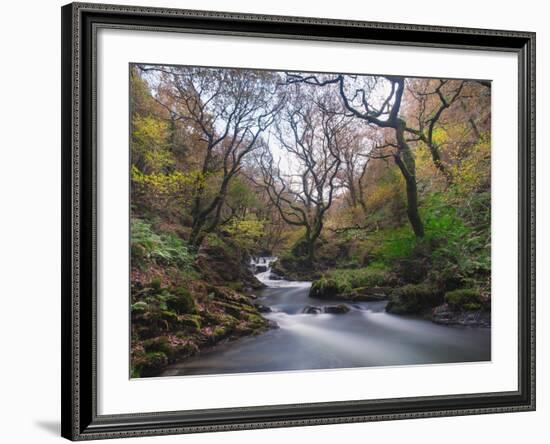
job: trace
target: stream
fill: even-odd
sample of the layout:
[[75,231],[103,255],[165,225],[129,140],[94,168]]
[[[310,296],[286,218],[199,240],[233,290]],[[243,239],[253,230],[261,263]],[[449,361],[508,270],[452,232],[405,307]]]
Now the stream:
[[269,307],[272,311],[262,315],[277,323],[279,327],[259,335],[222,343],[182,362],[170,365],[161,376],[220,374],[294,370],[453,363],[481,361],[491,361],[491,328],[443,326],[417,317],[394,315],[385,312],[386,301],[347,303],[350,312],[342,314],[307,314],[302,312],[307,305],[321,307],[340,304],[342,301],[316,300],[308,297],[311,283],[274,279],[269,265],[276,258],[260,258],[253,264],[259,272],[255,276],[268,287],[256,292],[260,304]]

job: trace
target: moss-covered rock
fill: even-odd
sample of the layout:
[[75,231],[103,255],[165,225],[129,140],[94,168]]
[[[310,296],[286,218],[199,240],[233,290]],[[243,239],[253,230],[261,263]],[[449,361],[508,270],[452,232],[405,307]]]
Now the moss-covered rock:
[[161,352],[167,356],[171,355],[173,351],[173,347],[168,337],[166,336],[161,336],[146,340],[142,343],[146,353]]
[[307,305],[303,308],[302,313],[309,314],[319,314],[323,312],[323,308],[318,306]]
[[439,305],[443,302],[443,295],[438,289],[428,284],[408,284],[394,290],[390,296],[390,300],[386,306],[386,311],[396,314],[419,314],[427,311]]
[[224,310],[228,314],[232,316],[237,319],[240,319],[248,313],[252,313],[256,312],[253,305],[246,304],[234,302],[224,302],[220,301],[215,304]]
[[247,321],[252,329],[260,329],[265,328],[269,325],[268,324],[267,320],[260,315],[259,314],[255,314],[249,313],[247,316]]
[[444,299],[451,309],[462,311],[475,311],[484,309],[486,304],[478,290],[474,289],[458,289],[446,293]]
[[185,281],[185,286],[154,287],[150,285],[144,286],[134,295],[135,299],[132,309],[132,342],[131,367],[133,377],[152,376],[161,372],[166,365],[196,354],[201,348],[214,345],[222,340],[231,340],[246,335],[258,334],[273,327],[268,320],[261,316],[259,310],[254,304],[254,298],[228,287],[196,280]]
[[213,329],[212,340],[216,341],[225,337],[226,337],[230,330],[227,326],[218,326]]
[[309,297],[319,299],[333,299],[339,296],[349,292],[351,288],[342,286],[335,280],[330,278],[322,277],[312,283],[309,294]]
[[178,313],[172,310],[167,309],[165,310],[160,310],[160,319],[165,325],[167,330],[169,330],[176,326],[179,320],[178,317]]
[[250,304],[250,297],[236,291],[228,287],[224,286],[214,286],[210,285],[212,286],[208,286],[208,293],[212,301],[217,303],[222,302],[233,303]]
[[194,299],[192,295],[188,289],[184,287],[179,287],[170,289],[170,293],[166,300],[167,306],[179,314],[191,314],[196,312],[196,308]]
[[451,307],[447,302],[434,308],[432,312],[431,319],[434,323],[445,325],[459,325],[475,327],[491,327],[491,316],[490,311],[483,309],[479,309],[479,304],[470,303],[466,303],[463,309],[458,310]]
[[160,351],[152,352],[145,353],[141,363],[139,361],[136,369],[140,376],[154,376],[160,370],[165,367],[168,363],[168,358],[166,354]]
[[351,310],[350,309],[347,305],[343,304],[340,304],[336,305],[325,306],[322,310],[326,313],[333,314],[343,314],[347,313]]
[[312,283],[309,297],[320,299],[338,299],[354,301],[363,301],[382,300],[387,299],[392,285],[396,283],[395,277],[388,271],[384,269],[372,268],[367,267],[356,269],[337,269],[326,272],[323,276]]
[[178,321],[181,327],[185,329],[186,330],[197,331],[201,329],[201,317],[197,315],[192,315],[186,314],[188,315],[179,315],[178,317]]
[[177,353],[177,347],[173,346],[168,337],[162,337],[142,342],[140,341],[133,341],[131,351],[131,377],[133,378],[154,376],[170,363],[170,357]]

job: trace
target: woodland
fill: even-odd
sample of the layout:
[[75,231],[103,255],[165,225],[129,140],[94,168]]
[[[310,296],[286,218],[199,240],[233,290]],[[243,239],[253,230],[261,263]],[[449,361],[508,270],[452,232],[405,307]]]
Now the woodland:
[[491,82],[482,80],[419,78],[390,75],[364,75],[135,64],[130,66],[131,294],[131,377],[155,376],[169,364],[195,356],[221,342],[264,333],[277,326],[264,316],[255,295],[263,286],[249,265],[255,257],[274,257],[273,278],[311,282],[309,297],[313,300],[388,301],[385,310],[399,316],[418,316],[443,325],[485,325],[490,318],[491,128]]

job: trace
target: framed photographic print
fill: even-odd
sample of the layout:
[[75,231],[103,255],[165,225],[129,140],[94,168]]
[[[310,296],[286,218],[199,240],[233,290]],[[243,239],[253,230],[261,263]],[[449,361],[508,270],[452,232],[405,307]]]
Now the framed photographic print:
[[75,440],[522,411],[535,409],[535,136],[535,34],[526,32],[472,29],[75,3],[62,7],[62,351],[62,436]]

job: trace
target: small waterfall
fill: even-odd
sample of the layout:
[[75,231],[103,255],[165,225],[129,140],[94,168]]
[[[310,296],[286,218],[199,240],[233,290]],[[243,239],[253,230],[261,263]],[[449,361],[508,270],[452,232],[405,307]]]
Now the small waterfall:
[[258,257],[252,257],[250,261],[250,267],[256,278],[268,287],[306,287],[311,285],[311,282],[289,281],[275,274],[272,270],[272,265],[278,258],[274,256],[260,256]]
[[261,256],[259,257],[252,257],[250,261],[250,266],[254,274],[257,275],[262,273],[271,272],[271,267],[272,263],[276,261],[278,257],[268,256]]
[[277,257],[269,256],[261,256],[259,257],[252,257],[250,261],[250,267],[252,271],[258,280],[268,286],[270,286],[269,284],[272,280],[274,281],[278,279],[273,279],[274,275],[272,277],[272,265],[277,259]]

